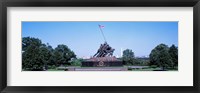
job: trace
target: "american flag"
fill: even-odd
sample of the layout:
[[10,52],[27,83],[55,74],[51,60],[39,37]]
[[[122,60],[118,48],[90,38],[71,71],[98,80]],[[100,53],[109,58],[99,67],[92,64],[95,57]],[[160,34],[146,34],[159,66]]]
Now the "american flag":
[[99,25],[100,28],[104,28],[104,26],[103,25]]

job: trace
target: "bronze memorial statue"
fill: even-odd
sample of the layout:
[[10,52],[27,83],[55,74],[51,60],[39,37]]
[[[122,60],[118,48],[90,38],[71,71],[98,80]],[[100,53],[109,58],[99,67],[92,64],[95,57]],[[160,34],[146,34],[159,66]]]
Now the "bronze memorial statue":
[[114,55],[113,57],[113,53],[115,49],[114,49],[111,47],[109,45],[106,41],[105,37],[101,28],[104,26],[99,25],[99,27],[101,31],[105,41],[103,45],[102,43],[99,48],[100,49],[98,49],[96,54],[94,54],[94,56],[89,59],[85,60],[87,61],[82,62],[82,66],[85,67],[104,67],[117,66],[121,66],[123,65],[121,60],[117,59]]
[[100,45],[100,47],[97,52],[93,57],[99,57],[112,56],[115,49],[114,49],[107,44],[107,42],[105,42],[105,43]]

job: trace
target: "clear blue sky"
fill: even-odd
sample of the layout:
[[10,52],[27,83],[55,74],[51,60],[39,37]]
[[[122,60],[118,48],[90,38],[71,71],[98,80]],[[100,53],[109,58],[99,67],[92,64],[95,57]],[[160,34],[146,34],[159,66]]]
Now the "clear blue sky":
[[102,28],[106,38],[108,44],[115,49],[114,54],[116,56],[120,56],[121,54],[121,48],[124,49],[132,49],[134,52],[136,57],[139,56],[146,56],[150,54],[151,50],[159,44],[163,43],[169,46],[173,45],[174,43],[177,47],[178,45],[178,22],[22,22],[22,37],[35,37],[41,39],[43,43],[47,44],[48,43],[54,48],[59,44],[64,44],[68,46],[78,57],[89,57],[94,55],[98,49],[100,45],[100,44],[104,43],[104,40],[102,35],[98,26],[98,24],[105,26],[106,27]]

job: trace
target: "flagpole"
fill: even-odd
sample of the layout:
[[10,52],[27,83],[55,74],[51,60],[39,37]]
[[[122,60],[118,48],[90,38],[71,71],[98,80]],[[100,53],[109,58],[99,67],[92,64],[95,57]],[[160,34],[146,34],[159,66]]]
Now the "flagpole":
[[102,34],[105,41],[106,42],[107,42],[103,32],[101,28],[101,25],[99,25],[100,30]]

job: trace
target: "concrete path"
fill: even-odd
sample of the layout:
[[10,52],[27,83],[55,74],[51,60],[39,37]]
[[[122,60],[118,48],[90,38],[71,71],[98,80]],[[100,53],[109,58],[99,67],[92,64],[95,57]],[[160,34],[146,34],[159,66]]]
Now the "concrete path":
[[68,69],[68,71],[125,71],[129,70],[125,67],[78,67],[74,68]]

